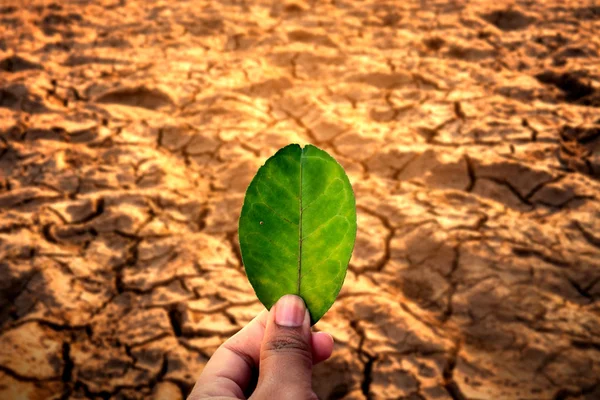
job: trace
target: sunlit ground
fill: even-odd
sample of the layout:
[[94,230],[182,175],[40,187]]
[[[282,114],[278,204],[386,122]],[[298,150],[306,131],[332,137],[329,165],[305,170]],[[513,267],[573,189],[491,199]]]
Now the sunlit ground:
[[358,202],[358,238],[344,287],[334,306],[315,327],[335,336],[334,357],[314,370],[314,389],[322,399],[600,399],[600,112],[600,10],[594,1],[513,2],[404,1],[232,2],[222,1],[2,1],[0,11],[0,399],[114,398],[119,399],[184,399],[214,350],[262,309],[245,276],[238,249],[237,223],[244,191],[257,168],[279,148],[291,142],[315,144],[332,154],[347,170]]

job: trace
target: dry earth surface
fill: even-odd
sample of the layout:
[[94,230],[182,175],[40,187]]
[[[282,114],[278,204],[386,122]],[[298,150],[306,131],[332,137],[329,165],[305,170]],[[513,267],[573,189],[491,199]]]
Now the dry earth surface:
[[183,399],[216,347],[262,310],[244,274],[237,243],[237,222],[245,188],[258,167],[277,149],[291,142],[314,143],[334,155],[347,170],[357,196],[359,232],[343,293],[316,328],[333,333],[336,343],[333,357],[315,370],[315,390],[322,399],[599,399],[600,393],[600,9],[593,1],[313,1],[63,1],[2,1],[0,7],[0,399],[114,398],[119,399]]

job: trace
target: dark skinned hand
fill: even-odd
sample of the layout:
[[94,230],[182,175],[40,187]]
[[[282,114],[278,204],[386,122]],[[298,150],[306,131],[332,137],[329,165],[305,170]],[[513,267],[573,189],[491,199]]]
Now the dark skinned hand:
[[[219,347],[208,362],[200,376],[188,400],[224,400],[241,399],[262,400],[317,400],[316,396],[312,389],[312,365],[330,358],[333,348],[333,339],[329,334],[321,332],[311,333],[309,314],[302,299],[293,295],[285,295],[273,306],[269,312],[265,310],[252,320],[249,324]],[[253,379],[258,371],[258,380]]]

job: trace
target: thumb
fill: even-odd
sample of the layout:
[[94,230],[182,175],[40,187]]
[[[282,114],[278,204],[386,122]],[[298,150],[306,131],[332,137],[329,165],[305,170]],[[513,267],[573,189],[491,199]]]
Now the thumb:
[[271,309],[266,326],[264,338],[261,346],[258,383],[253,398],[266,399],[316,399],[311,386],[312,360],[310,322],[310,317],[303,300],[299,297],[294,295],[284,295]]

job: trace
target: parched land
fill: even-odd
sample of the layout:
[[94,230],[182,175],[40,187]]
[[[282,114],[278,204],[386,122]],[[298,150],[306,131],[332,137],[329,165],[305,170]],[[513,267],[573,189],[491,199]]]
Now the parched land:
[[347,170],[357,198],[359,232],[347,279],[337,302],[315,328],[332,333],[337,346],[331,359],[315,369],[315,390],[322,399],[600,399],[600,8],[595,1],[255,1],[3,1],[0,7],[0,399],[114,398],[119,399],[184,399],[214,350],[262,309],[244,274],[237,239],[237,222],[245,189],[258,167],[279,148],[290,143],[312,143],[330,152]]

